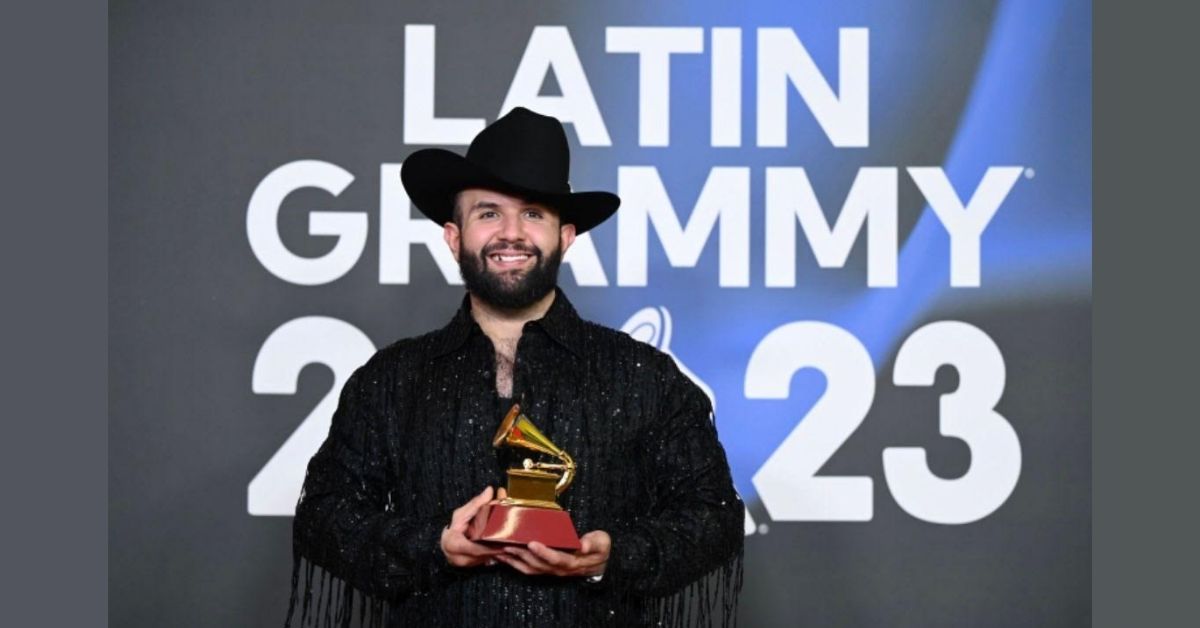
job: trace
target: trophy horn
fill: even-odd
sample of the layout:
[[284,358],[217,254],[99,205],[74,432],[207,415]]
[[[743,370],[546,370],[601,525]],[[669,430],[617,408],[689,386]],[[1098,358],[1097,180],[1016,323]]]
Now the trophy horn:
[[533,463],[533,468],[559,470],[564,473],[556,486],[555,494],[561,494],[572,482],[576,466],[570,455],[557,446],[536,427],[528,417],[521,413],[519,404],[514,404],[502,421],[492,441],[494,447],[510,446],[534,451],[553,456],[561,460],[562,464]]

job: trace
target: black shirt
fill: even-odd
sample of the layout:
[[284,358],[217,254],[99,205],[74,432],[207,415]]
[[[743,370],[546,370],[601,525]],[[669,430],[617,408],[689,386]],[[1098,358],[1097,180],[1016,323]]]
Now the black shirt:
[[707,396],[678,369],[671,357],[620,332],[580,319],[560,289],[544,318],[526,323],[515,354],[513,397],[544,434],[574,457],[579,471],[573,484],[559,499],[581,533],[605,529],[613,542],[603,581],[591,585],[581,578],[527,577],[504,565],[466,569],[450,567],[440,549],[440,535],[452,512],[488,486],[497,486],[522,454],[490,445],[499,421],[510,405],[495,392],[495,347],[471,317],[469,297],[445,328],[383,347],[350,377],[342,391],[329,436],[310,463],[294,523],[295,567],[291,621],[354,611],[396,626],[553,626],[729,623],[739,587],[744,505],[735,492],[724,452],[718,441]]

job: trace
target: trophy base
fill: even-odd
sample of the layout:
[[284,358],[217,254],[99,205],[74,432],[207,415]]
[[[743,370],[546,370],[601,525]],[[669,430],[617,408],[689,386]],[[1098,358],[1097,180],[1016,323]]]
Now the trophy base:
[[582,547],[570,516],[566,511],[497,503],[486,506],[480,510],[473,526],[471,539],[481,542],[522,545],[536,541],[553,548],[565,551],[577,551]]

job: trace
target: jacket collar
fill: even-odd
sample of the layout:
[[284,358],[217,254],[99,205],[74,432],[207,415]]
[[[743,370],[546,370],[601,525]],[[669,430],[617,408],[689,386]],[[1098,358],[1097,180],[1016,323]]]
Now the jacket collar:
[[[526,328],[532,325],[542,328],[549,337],[578,357],[583,356],[583,322],[561,288],[555,287],[555,299],[543,317],[526,323]],[[470,295],[465,294],[460,307],[451,321],[436,333],[430,358],[437,358],[459,350],[473,334],[483,332],[471,314]]]

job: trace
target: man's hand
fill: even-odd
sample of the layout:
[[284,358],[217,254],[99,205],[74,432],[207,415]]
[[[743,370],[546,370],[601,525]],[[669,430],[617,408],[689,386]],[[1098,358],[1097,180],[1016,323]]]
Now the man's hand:
[[544,574],[567,577],[576,576],[594,576],[603,574],[611,548],[611,539],[607,532],[598,530],[587,533],[580,538],[582,548],[575,554],[557,551],[537,542],[530,543],[527,548],[507,545],[502,553],[494,557],[526,575]]
[[483,564],[493,564],[495,559],[503,555],[503,550],[471,541],[465,536],[468,528],[480,509],[493,499],[493,489],[489,486],[481,493],[453,512],[451,522],[442,532],[440,546],[448,562],[455,567],[473,567]]

